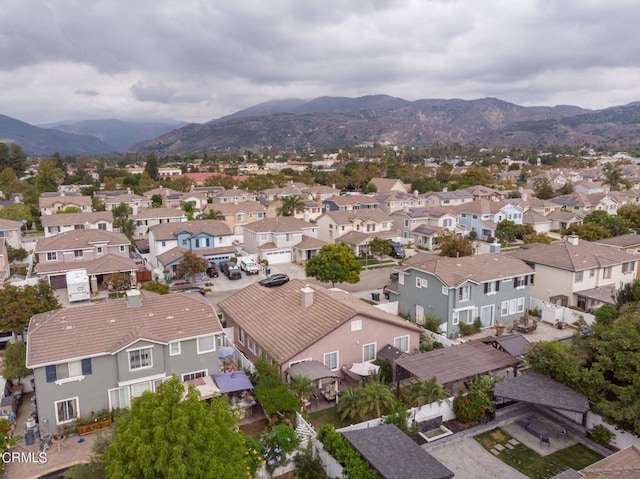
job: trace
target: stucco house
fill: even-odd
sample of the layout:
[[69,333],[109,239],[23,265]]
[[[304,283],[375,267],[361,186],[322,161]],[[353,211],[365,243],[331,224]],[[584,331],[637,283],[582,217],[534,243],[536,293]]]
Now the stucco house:
[[[0,240],[4,239],[7,245],[17,249],[22,246],[21,234],[22,222],[16,221],[0,218]],[[44,216],[43,221],[44,223]]]
[[589,242],[572,235],[564,241],[551,244],[537,244],[525,245],[521,250],[511,253],[513,257],[523,260],[536,270],[536,281],[531,287],[531,295],[536,298],[565,306],[577,306],[586,311],[594,309],[604,303],[614,304],[615,293],[622,285],[635,281],[639,257],[602,245]]
[[490,327],[500,323],[504,324],[519,319],[528,310],[530,290],[535,274],[534,269],[519,259],[498,253],[493,253],[455,258],[443,257],[420,252],[406,260],[398,275],[398,280],[386,288],[390,301],[398,301],[398,309],[401,314],[407,315],[418,324],[423,324],[425,316],[440,320],[442,332],[450,336],[459,333],[459,323],[472,324],[476,318],[480,318],[483,327]]
[[405,210],[409,208],[415,208],[424,206],[424,199],[416,195],[403,192],[393,191],[392,192],[375,194],[374,197],[380,204],[380,209],[389,214],[393,213],[393,212]]
[[316,221],[318,228],[318,237],[324,241],[331,242],[339,241],[348,243],[348,235],[351,233],[357,233],[372,236],[388,235],[390,238],[397,235],[393,228],[393,220],[387,213],[378,208],[349,211],[332,211],[326,212],[319,217]]
[[276,288],[267,288],[254,284],[219,302],[218,307],[228,327],[233,329],[234,343],[252,362],[263,355],[276,364],[282,377],[286,379],[288,369],[302,362],[316,362],[323,366],[329,375],[342,376],[342,368],[357,362],[369,361],[376,358],[377,351],[390,344],[405,352],[418,352],[420,334],[422,329],[394,315],[385,312],[341,290],[324,288],[317,286],[311,287],[299,280],[292,280],[284,285]]
[[41,216],[41,222],[44,229],[45,238],[47,238],[61,233],[78,230],[89,229],[96,229],[113,232],[113,214],[109,211],[90,211],[83,213],[69,213],[46,215]]
[[486,240],[495,236],[496,227],[498,223],[504,220],[509,220],[518,225],[523,225],[523,208],[505,201],[500,202],[483,199],[463,204],[452,208],[458,215],[458,223],[468,233],[475,231],[478,239]]
[[335,211],[347,211],[378,208],[380,206],[378,200],[372,196],[356,194],[357,195],[349,195],[333,196],[322,201],[322,207],[324,212]]
[[151,208],[151,199],[133,193],[129,190],[113,191],[108,192],[104,191],[100,191],[93,193],[103,201],[106,210],[110,211],[124,203],[129,207],[133,215],[137,215],[142,208]]
[[224,218],[222,221],[230,227],[234,236],[234,240],[243,242],[243,237],[244,225],[265,219],[266,215],[266,209],[262,204],[257,201],[242,201],[244,202],[226,203],[214,203],[210,204],[205,207],[204,214],[208,214],[211,211],[218,211]]
[[139,396],[145,391],[155,391],[158,384],[175,374],[182,382],[219,372],[216,350],[224,341],[223,331],[214,308],[200,295],[182,293],[163,295],[131,289],[125,299],[109,300],[35,315],[30,319],[26,359],[26,366],[34,370],[35,390],[37,399],[40,431],[54,433],[83,416],[89,417],[92,412],[129,407],[132,399]]
[[446,207],[459,205],[473,201],[473,197],[471,193],[465,190],[455,191],[447,191],[446,189],[441,192],[429,192],[422,195],[421,196],[424,200],[426,206]]
[[430,250],[435,248],[437,238],[445,229],[451,232],[456,232],[458,219],[456,213],[447,208],[427,207],[425,208],[410,208],[400,211],[389,214],[393,221],[393,228],[401,237],[407,241],[412,241],[416,246],[426,248]]
[[246,201],[257,201],[257,195],[253,193],[240,189],[234,186],[233,188],[219,192],[216,196],[212,197],[213,203],[240,203]]
[[185,212],[179,208],[169,207],[162,207],[158,208],[148,208],[142,209],[136,214],[131,217],[135,224],[135,236],[147,236],[149,229],[154,226],[164,223],[173,223],[186,222],[187,218]]
[[389,178],[372,178],[368,184],[376,188],[375,192],[382,193],[396,192],[409,193],[411,185],[407,185],[399,179]]
[[61,193],[55,192],[53,193],[42,193],[38,200],[38,204],[41,215],[50,215],[68,208],[78,208],[82,213],[91,212],[92,210],[92,198],[89,196],[84,196],[80,194],[72,193]]
[[318,226],[292,217],[278,217],[276,218],[269,218],[245,225],[243,234],[244,240],[243,249],[248,253],[255,256],[261,260],[266,260],[271,264],[289,263],[293,261],[293,248],[303,240],[303,236],[318,238]]

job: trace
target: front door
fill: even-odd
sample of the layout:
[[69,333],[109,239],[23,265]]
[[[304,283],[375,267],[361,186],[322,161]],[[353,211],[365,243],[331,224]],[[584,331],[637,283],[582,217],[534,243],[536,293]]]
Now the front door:
[[488,305],[490,306],[485,306],[481,308],[480,313],[480,317],[483,327],[493,326],[494,322],[494,305]]

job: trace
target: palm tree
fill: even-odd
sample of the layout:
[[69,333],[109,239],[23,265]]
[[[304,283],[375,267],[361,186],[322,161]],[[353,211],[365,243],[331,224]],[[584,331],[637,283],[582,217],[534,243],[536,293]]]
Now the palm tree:
[[303,375],[299,375],[297,376],[293,376],[289,384],[289,389],[294,393],[301,403],[309,397],[313,388],[315,384],[314,380],[307,376]]
[[291,195],[281,199],[281,204],[276,210],[277,216],[293,216],[296,210],[297,211],[308,209],[303,198],[299,195]]
[[213,209],[209,209],[206,213],[200,215],[198,219],[207,220],[217,220],[222,221],[226,220],[224,215],[221,211]]
[[398,405],[398,401],[390,388],[386,385],[378,381],[369,381],[360,389],[359,399],[357,405],[361,418],[377,418],[396,410]]
[[358,408],[358,404],[359,402],[361,389],[357,388],[349,388],[338,393],[338,402],[336,409],[340,416],[341,420],[352,419],[360,418],[360,412]]
[[428,381],[421,381],[408,387],[404,392],[404,396],[407,404],[413,407],[417,407],[439,401],[446,398],[446,393],[442,385],[438,383],[435,376]]

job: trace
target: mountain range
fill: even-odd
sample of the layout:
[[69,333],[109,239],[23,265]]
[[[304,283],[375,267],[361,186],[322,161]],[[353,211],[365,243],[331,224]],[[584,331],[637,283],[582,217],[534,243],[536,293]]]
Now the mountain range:
[[0,115],[0,141],[15,141],[30,155],[45,155],[53,153],[94,155],[115,152],[131,152],[169,154],[188,152],[258,149],[269,148],[296,150],[312,147],[348,147],[375,142],[409,146],[423,146],[455,143],[488,147],[568,145],[603,147],[611,149],[632,149],[640,143],[640,102],[597,110],[590,110],[575,106],[541,106],[525,107],[493,98],[471,100],[449,99],[429,99],[410,101],[386,95],[374,95],[355,98],[341,97],[320,97],[312,100],[292,99],[269,101],[202,124],[168,123],[135,123],[116,120],[84,120],[37,127]]

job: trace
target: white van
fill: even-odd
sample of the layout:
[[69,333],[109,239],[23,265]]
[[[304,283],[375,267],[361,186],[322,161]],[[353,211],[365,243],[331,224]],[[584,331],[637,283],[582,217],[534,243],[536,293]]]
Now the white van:
[[260,268],[251,258],[247,256],[248,257],[241,257],[238,262],[240,269],[244,271],[247,275],[254,274],[260,274]]

